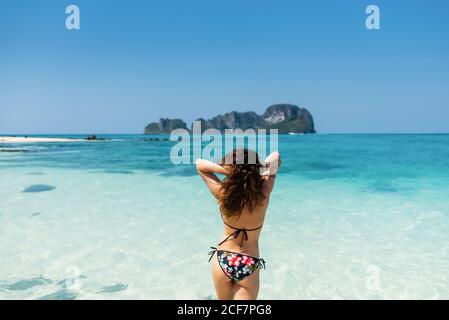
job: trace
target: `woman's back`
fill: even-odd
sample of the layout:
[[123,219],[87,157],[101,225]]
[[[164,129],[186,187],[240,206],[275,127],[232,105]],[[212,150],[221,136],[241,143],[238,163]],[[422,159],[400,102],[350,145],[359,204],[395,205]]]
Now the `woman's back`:
[[[265,260],[259,257],[259,246],[258,241],[261,234],[264,221],[269,202],[271,192],[274,186],[277,170],[280,164],[280,158],[277,152],[273,153],[265,160],[264,164],[259,163],[257,154],[246,149],[241,150],[235,150],[230,154],[231,158],[230,162],[225,161],[229,155],[219,164],[200,159],[196,161],[197,170],[211,192],[217,200],[224,225],[224,231],[221,240],[216,247],[211,247],[209,262],[215,256],[216,260],[212,262],[212,274],[218,299],[256,299],[259,288],[259,270],[265,266]],[[225,180],[220,180],[215,174],[224,174]],[[255,162],[251,162],[250,157],[255,154]],[[244,158],[239,158],[242,154]]]
[[221,211],[220,213],[224,223],[224,234],[221,241],[230,235],[235,233],[238,230],[242,230],[238,237],[230,237],[227,242],[222,243],[221,248],[229,250],[244,252],[248,254],[258,256],[259,254],[258,242],[261,232],[269,202],[270,195],[267,191],[269,182],[265,179],[262,193],[263,191],[264,199],[260,205],[256,207],[251,211],[246,207],[241,211],[240,215],[236,216],[226,217]]

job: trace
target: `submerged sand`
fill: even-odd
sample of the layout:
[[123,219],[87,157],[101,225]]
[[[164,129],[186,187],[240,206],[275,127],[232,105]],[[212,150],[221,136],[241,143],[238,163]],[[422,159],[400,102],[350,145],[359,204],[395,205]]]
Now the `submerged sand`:
[[75,142],[86,141],[84,140],[78,139],[58,138],[35,137],[18,137],[0,136],[0,142],[3,143],[29,143],[50,142]]

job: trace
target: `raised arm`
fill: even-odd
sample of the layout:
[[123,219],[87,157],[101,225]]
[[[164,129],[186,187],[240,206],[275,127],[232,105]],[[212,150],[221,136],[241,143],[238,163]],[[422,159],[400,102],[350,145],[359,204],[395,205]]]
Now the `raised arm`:
[[195,163],[196,164],[196,168],[199,174],[202,178],[211,192],[215,197],[218,197],[220,192],[221,186],[221,180],[215,174],[220,174],[227,175],[228,173],[226,169],[222,166],[218,164],[208,160],[201,159],[197,159]]
[[281,163],[281,158],[279,153],[275,151],[269,155],[263,163],[264,167],[262,169],[261,175],[262,175],[265,181],[264,188],[264,192],[268,195],[272,192],[276,178],[276,176],[279,170]]

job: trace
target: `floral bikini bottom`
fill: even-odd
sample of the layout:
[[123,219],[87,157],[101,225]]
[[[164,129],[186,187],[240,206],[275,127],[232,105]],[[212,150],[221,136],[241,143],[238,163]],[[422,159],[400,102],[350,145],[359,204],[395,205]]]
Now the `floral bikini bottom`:
[[223,250],[219,250],[215,247],[211,247],[212,251],[209,252],[210,257],[209,262],[212,258],[215,253],[216,253],[219,265],[223,271],[231,280],[238,281],[242,280],[248,277],[252,274],[258,269],[265,268],[265,260],[253,257],[240,253]]

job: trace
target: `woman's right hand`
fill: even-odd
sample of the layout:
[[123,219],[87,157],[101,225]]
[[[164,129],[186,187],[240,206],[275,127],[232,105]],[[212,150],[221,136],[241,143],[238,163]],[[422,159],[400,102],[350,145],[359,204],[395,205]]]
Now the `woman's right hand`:
[[277,173],[281,164],[281,161],[280,154],[276,151],[269,155],[263,163],[261,170],[262,170],[261,175],[264,176],[275,176]]

